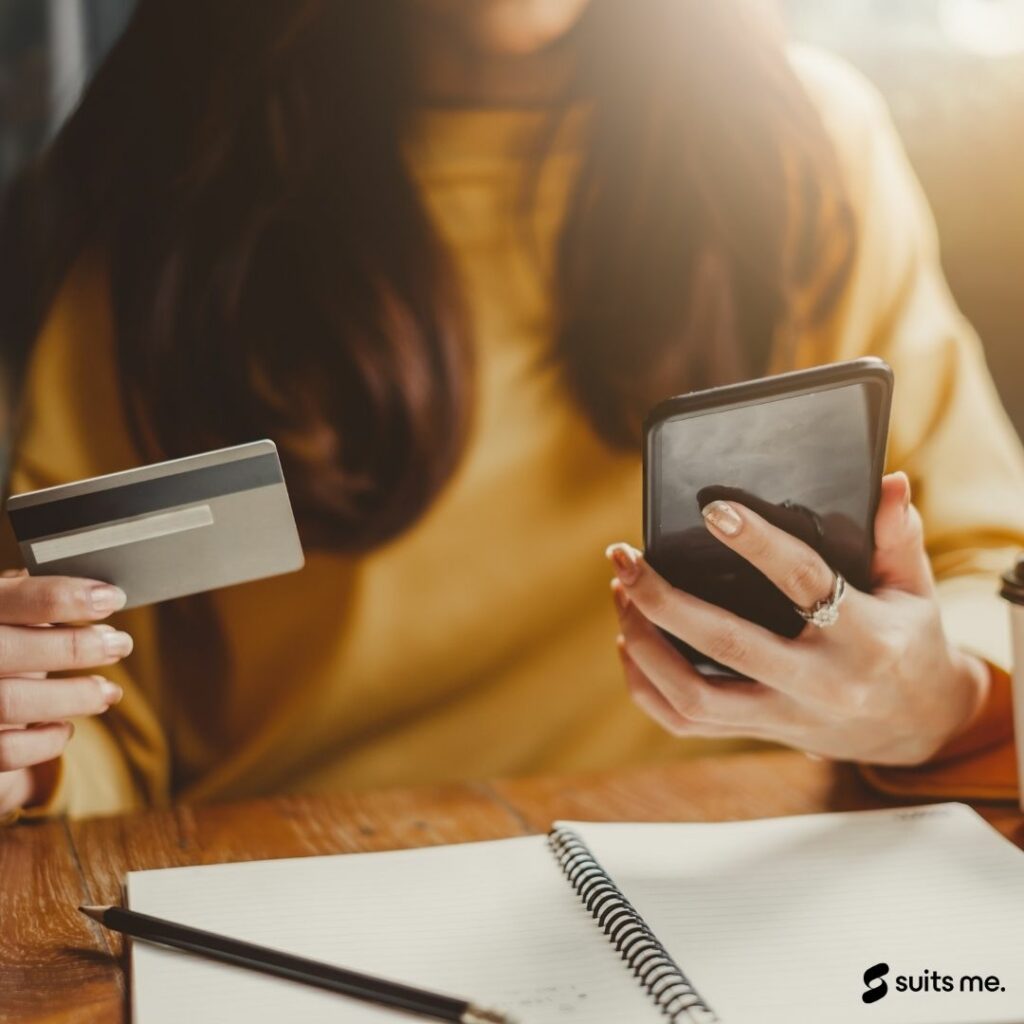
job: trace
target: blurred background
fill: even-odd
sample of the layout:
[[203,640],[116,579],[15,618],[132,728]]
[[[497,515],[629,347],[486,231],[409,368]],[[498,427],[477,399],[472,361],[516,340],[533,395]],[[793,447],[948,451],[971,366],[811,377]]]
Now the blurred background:
[[[946,271],[962,308],[983,336],[992,369],[1019,432],[1024,429],[1024,0],[765,0],[778,3],[794,37],[837,51],[863,70],[884,92],[938,218]],[[76,101],[79,91],[128,18],[134,0],[0,0],[0,186],[46,142]]]

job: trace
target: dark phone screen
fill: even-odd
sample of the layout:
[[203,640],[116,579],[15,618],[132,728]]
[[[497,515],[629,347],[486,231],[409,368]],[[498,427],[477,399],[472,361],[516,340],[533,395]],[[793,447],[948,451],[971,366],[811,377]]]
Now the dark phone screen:
[[[700,509],[715,499],[735,500],[755,510],[766,519],[814,547],[831,566],[857,587],[868,588],[878,474],[878,435],[883,389],[878,383],[856,382],[670,417],[653,427],[650,439],[647,556],[653,566],[676,586],[791,638],[799,634],[805,625],[785,596],[759,572],[709,534]],[[707,665],[709,659],[679,644],[692,660]]]

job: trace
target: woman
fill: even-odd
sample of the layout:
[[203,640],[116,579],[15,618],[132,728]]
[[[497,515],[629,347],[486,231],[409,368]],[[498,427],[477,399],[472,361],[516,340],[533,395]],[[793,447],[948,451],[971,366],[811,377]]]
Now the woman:
[[[116,630],[99,625],[125,598],[90,581],[0,580],[0,807],[85,814],[162,802],[605,766],[776,739],[824,756],[913,765],[970,733],[1005,657],[993,579],[1023,540],[1024,468],[975,341],[943,286],[928,214],[877,98],[856,76],[818,55],[788,52],[746,3],[441,0],[372,3],[145,0],[71,121],[13,202],[10,230],[37,241],[38,260],[8,259],[8,337],[31,339],[10,488],[21,491],[267,435],[278,441],[308,556],[303,572],[118,617]],[[612,641],[615,629],[601,549],[639,529],[638,423],[656,399],[694,387],[872,352],[891,361],[898,381],[890,458],[877,525],[876,592],[851,595],[836,626],[783,643],[665,586],[630,546],[611,547],[627,688],[647,717],[630,706]],[[708,510],[709,528],[809,607],[829,592],[831,573],[807,551],[738,505]],[[758,679],[741,690],[705,684],[654,631],[658,624]]]

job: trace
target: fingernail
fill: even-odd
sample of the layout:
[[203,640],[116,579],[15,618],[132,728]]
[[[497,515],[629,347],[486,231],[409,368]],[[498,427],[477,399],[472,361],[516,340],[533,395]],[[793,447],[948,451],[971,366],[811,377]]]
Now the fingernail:
[[905,512],[909,510],[912,498],[912,491],[909,478],[904,472],[903,474],[905,485],[902,504]]
[[111,705],[119,703],[123,696],[123,690],[120,686],[105,678],[99,677],[101,691],[105,700]]
[[607,558],[612,562],[619,580],[626,585],[634,583],[640,575],[640,552],[626,543],[616,543],[608,547],[605,553]]
[[730,537],[736,536],[742,528],[743,524],[742,520],[735,508],[725,501],[717,500],[702,508],[702,515],[708,523],[720,532]]
[[104,653],[110,657],[125,657],[132,651],[133,643],[131,636],[123,631],[115,631],[104,633],[102,640]]
[[619,611],[623,613],[627,611],[629,606],[629,599],[620,581],[616,579],[612,581],[612,591],[614,600]]
[[127,598],[125,593],[120,588],[107,584],[92,587],[90,594],[91,605],[94,612],[99,613],[109,613],[119,610],[124,607]]

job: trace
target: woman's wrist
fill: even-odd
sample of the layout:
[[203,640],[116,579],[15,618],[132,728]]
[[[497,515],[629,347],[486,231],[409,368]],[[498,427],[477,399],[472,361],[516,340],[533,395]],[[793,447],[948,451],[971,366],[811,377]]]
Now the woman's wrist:
[[969,736],[985,709],[991,687],[991,673],[988,664],[978,657],[950,644],[948,654],[952,684],[945,689],[946,699],[936,707],[936,718],[931,729],[921,731],[921,738],[931,736],[918,755],[904,762],[904,767],[913,768],[943,760],[960,751],[965,737]]
[[925,763],[948,760],[995,746],[1013,737],[1011,681],[1005,671],[977,656],[956,648],[951,656],[958,667],[970,695],[969,709],[935,753]]
[[946,743],[952,742],[970,730],[982,713],[988,701],[992,683],[990,665],[978,656],[953,646],[952,651],[953,661],[965,683],[966,693],[965,702],[966,712],[947,738]]

